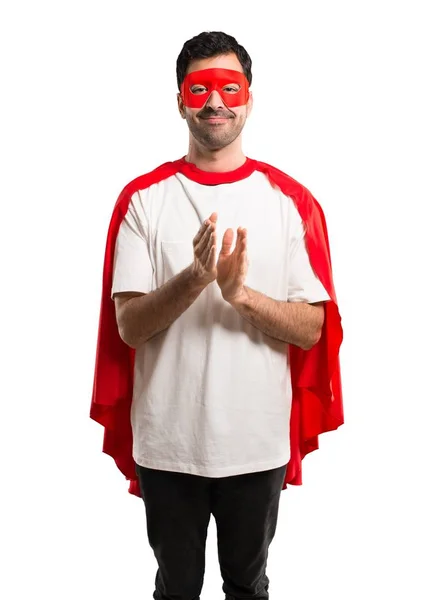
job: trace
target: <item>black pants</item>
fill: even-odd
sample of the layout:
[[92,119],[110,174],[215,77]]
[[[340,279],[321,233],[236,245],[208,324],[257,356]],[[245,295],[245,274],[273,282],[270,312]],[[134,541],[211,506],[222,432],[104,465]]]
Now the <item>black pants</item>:
[[137,464],[136,468],[145,505],[148,538],[158,564],[153,599],[158,600],[199,600],[204,580],[205,564],[205,549],[208,525],[212,513],[216,521],[219,561],[226,600],[248,599],[255,600],[269,599],[268,589],[269,583],[266,571],[269,546],[275,534],[280,496],[286,471],[286,465],[273,470],[221,478],[211,478],[144,468]]

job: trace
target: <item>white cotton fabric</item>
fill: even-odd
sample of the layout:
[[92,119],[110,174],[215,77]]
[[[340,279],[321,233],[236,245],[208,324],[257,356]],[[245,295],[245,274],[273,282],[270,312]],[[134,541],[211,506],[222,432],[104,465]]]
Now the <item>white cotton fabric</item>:
[[[213,282],[171,326],[136,350],[133,397],[131,415],[134,460],[141,466],[209,477],[222,477],[272,469],[288,463],[290,456],[289,428],[292,393],[287,344],[269,337],[246,321],[222,297],[217,283]],[[121,225],[116,242],[112,292],[134,292],[149,293],[186,268],[193,260],[192,241],[202,223],[213,212],[218,212],[217,231],[219,248],[224,231],[230,227],[236,232],[239,226],[247,228],[249,266],[246,285],[277,300],[310,303],[331,299],[311,268],[305,245],[303,224],[293,201],[271,185],[263,173],[256,171],[247,177],[233,183],[205,186],[178,173],[133,194],[127,214]]]

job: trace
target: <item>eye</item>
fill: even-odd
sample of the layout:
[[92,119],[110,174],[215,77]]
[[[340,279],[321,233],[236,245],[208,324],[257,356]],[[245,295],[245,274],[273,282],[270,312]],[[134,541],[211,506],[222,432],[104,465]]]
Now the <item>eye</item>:
[[190,91],[194,94],[203,94],[207,92],[207,88],[204,86],[197,84],[199,85],[195,85],[191,86]]
[[239,92],[241,86],[238,84],[228,84],[222,88],[226,93],[235,94]]

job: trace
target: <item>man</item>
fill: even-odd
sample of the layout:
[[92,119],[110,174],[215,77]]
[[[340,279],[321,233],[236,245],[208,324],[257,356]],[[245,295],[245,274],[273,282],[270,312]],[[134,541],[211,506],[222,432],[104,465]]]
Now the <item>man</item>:
[[267,555],[275,533],[281,489],[301,482],[301,459],[318,446],[318,434],[341,426],[343,418],[338,356],[342,333],[331,274],[329,249],[323,212],[305,187],[269,165],[247,158],[242,151],[242,131],[252,107],[251,58],[231,35],[208,31],[186,42],[177,60],[178,108],[189,129],[189,149],[186,157],[165,164],[130,183],[120,195],[111,220],[105,258],[102,303],[91,417],[105,426],[104,448],[131,482],[130,492],[141,495],[145,504],[148,537],[158,564],[154,596],[155,600],[192,600],[200,597],[204,576],[206,535],[211,514],[216,519],[219,560],[226,599],[268,599]]

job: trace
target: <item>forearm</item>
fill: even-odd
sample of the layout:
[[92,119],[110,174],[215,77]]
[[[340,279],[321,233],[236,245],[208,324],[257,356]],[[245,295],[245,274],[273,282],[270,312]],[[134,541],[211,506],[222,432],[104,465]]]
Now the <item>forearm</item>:
[[194,275],[191,266],[167,281],[164,285],[148,294],[129,299],[123,306],[119,319],[119,331],[123,341],[133,348],[137,348],[159,333],[165,330],[189,308],[207,285],[204,281]]
[[232,306],[236,309],[239,314],[257,328],[270,337],[295,345],[305,350],[310,349],[319,340],[324,319],[324,307],[320,305],[312,305],[302,302],[287,302],[275,300],[244,285],[244,292],[238,300],[231,302]]

